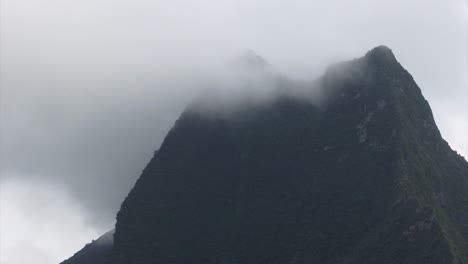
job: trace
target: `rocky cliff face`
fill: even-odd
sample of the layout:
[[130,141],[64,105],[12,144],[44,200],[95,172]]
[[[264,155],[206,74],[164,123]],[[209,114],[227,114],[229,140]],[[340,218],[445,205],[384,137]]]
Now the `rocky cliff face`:
[[324,101],[318,106],[307,100],[282,94],[268,103],[246,105],[231,115],[206,115],[189,107],[178,120],[122,205],[118,214],[111,263],[314,263],[468,263],[468,163],[451,149],[441,137],[433,118],[430,108],[410,74],[398,63],[390,49],[380,46],[370,51],[362,58],[334,65],[318,81]]

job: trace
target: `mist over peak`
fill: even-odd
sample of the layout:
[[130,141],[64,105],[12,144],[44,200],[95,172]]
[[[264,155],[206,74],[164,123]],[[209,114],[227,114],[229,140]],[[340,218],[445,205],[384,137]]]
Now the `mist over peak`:
[[232,67],[227,67],[225,78],[216,83],[211,83],[212,87],[204,91],[189,105],[188,110],[198,112],[210,117],[228,115],[233,115],[256,105],[263,106],[275,102],[281,98],[290,98],[294,100],[306,102],[323,109],[341,93],[345,86],[349,86],[353,84],[369,84],[378,75],[389,74],[387,67],[393,68],[392,63],[401,69],[392,51],[386,46],[381,45],[369,50],[364,56],[347,61],[345,60],[329,65],[320,77],[300,80],[291,78],[284,73],[277,71],[275,66],[268,63],[265,58],[250,50],[235,58]]
[[233,59],[232,62],[233,67],[240,69],[242,69],[252,71],[260,71],[265,70],[269,67],[269,63],[261,56],[251,49],[248,49]]

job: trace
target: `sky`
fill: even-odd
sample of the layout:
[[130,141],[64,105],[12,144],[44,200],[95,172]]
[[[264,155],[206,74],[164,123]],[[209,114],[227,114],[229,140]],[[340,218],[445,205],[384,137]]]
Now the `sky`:
[[175,0],[167,1],[121,0],[0,0],[0,250],[0,264],[36,263],[40,264],[59,263],[89,242],[113,227],[116,213],[122,201],[186,104],[202,90],[215,85],[228,69],[227,65],[232,58],[246,50],[253,50],[265,58],[277,70],[295,79],[311,80],[319,76],[330,63],[360,57],[373,47],[383,44],[391,48],[399,61],[413,76],[432,108],[439,129],[452,148],[464,156],[468,156],[468,8],[466,0],[357,0],[353,1],[335,0],[321,1],[237,0],[197,1]]

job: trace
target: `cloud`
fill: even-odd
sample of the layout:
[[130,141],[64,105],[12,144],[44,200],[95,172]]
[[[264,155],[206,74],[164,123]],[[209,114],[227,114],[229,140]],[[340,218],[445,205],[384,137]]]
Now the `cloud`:
[[68,194],[62,191],[60,187],[53,184],[16,177],[14,180],[10,179],[0,183],[0,253],[0,262],[6,264],[12,264],[35,263],[42,264],[57,263],[69,257],[78,250],[83,247],[85,243],[90,243],[89,238],[97,236],[99,232],[86,222],[86,210]]

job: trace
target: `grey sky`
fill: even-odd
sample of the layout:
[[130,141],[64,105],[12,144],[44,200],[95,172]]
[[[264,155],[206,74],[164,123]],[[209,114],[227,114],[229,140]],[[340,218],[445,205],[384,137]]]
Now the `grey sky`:
[[29,251],[37,263],[56,263],[80,248],[86,242],[111,228],[118,207],[182,109],[200,90],[216,84],[225,75],[227,62],[238,53],[250,48],[265,57],[277,70],[297,79],[311,80],[322,73],[329,63],[361,56],[372,47],[383,44],[392,48],[398,60],[412,74],[432,108],[442,134],[452,147],[464,156],[468,157],[468,8],[465,0],[322,1],[234,0],[203,1],[87,0],[1,0],[0,29],[1,96],[0,121],[1,158],[0,201],[0,262],[7,264],[29,263],[22,252]]

